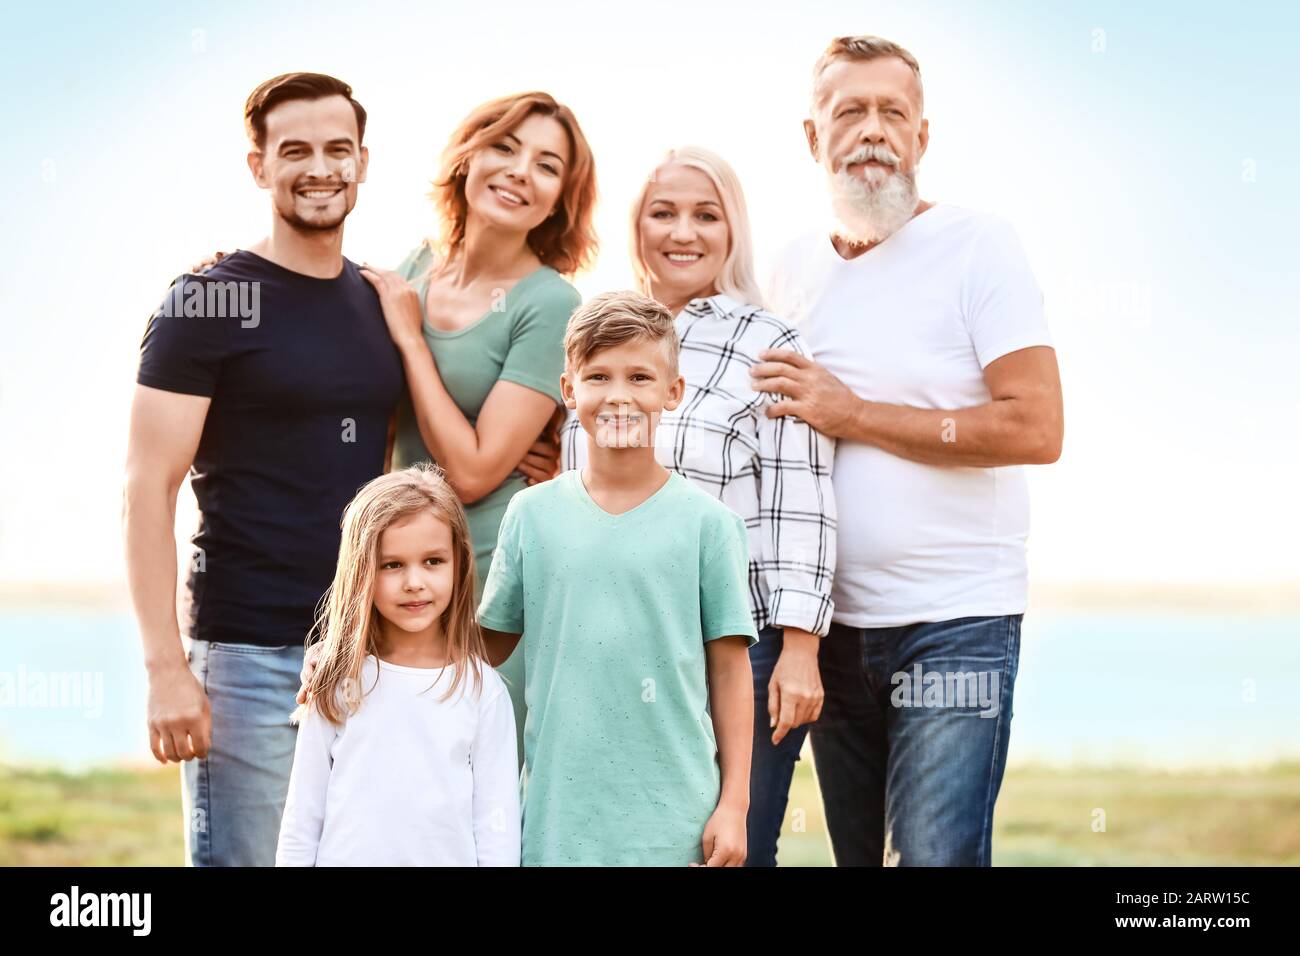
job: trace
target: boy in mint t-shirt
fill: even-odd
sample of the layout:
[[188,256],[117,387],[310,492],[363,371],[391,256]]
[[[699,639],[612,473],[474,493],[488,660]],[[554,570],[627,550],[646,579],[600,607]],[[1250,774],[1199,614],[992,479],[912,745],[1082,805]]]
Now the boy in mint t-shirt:
[[506,658],[523,636],[526,674],[525,775],[522,848],[524,865],[744,865],[754,695],[747,648],[758,641],[746,594],[748,554],[743,520],[716,499],[656,462],[653,444],[659,414],[680,402],[685,387],[677,367],[678,342],[671,313],[651,299],[629,292],[600,295],[574,313],[565,336],[566,366],[560,385],[566,405],[576,410],[589,446],[589,466],[517,493],[506,510],[478,614],[493,664]]

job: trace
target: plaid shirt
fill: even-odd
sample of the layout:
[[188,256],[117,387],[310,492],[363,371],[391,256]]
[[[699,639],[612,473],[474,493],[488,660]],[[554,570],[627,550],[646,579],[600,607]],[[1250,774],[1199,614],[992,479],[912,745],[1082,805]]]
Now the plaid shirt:
[[[831,586],[836,556],[836,514],[831,479],[834,443],[794,416],[767,418],[762,410],[781,396],[753,391],[748,373],[763,348],[785,348],[809,355],[796,329],[759,308],[717,295],[691,301],[675,319],[681,345],[680,369],[687,385],[682,403],[662,415],[655,439],[657,460],[715,496],[745,520],[749,539],[749,598],[756,626],[794,627],[824,636],[828,633],[832,615]],[[587,439],[572,411],[560,432],[563,468],[581,468],[587,463]]]

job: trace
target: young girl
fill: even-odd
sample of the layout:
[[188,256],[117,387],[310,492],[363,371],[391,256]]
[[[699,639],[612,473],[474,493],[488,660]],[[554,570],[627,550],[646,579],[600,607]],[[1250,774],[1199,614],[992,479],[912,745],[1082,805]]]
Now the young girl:
[[503,680],[485,661],[483,638],[474,618],[475,568],[465,514],[456,496],[435,467],[426,464],[385,475],[366,483],[344,512],[338,568],[320,618],[322,652],[310,683],[311,700],[292,715],[300,725],[276,857],[277,866],[376,865],[520,865],[520,824],[515,727],[510,698]]

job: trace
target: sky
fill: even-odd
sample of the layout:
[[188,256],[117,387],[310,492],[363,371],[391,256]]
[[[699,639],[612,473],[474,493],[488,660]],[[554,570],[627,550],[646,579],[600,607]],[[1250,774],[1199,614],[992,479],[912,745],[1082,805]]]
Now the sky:
[[[257,82],[291,69],[333,73],[349,82],[368,111],[369,177],[346,227],[344,254],[391,267],[436,226],[425,194],[446,136],[478,102],[508,93],[542,88],[573,108],[597,156],[601,257],[576,283],[584,296],[628,285],[627,204],[665,149],[691,142],[717,151],[736,168],[749,202],[760,274],[784,242],[826,218],[825,178],[807,155],[802,134],[812,63],[834,35],[876,32],[908,47],[921,63],[932,140],[918,177],[922,197],[1000,213],[1016,226],[1043,290],[1066,395],[1066,442],[1059,463],[1029,469],[1034,512],[1029,555],[1035,582],[1189,586],[1274,585],[1297,581],[1299,404],[1292,393],[1300,350],[1300,285],[1297,281],[1300,129],[1294,120],[1300,76],[1292,48],[1300,13],[1267,3],[1212,4],[851,2],[704,3],[340,3],[27,4],[9,11],[0,50],[0,87],[7,122],[0,269],[0,582],[120,583],[120,501],[128,412],[142,331],[172,278],[212,251],[250,245],[267,232],[271,207],[246,170],[241,105]],[[188,535],[195,516],[183,503],[177,522]]]

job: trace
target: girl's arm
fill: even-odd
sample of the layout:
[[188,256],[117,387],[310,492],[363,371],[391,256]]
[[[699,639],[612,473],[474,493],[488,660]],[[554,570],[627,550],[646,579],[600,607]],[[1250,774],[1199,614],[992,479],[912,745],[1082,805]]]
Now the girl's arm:
[[746,820],[748,812],[753,732],[753,682],[746,636],[711,639],[705,645],[710,693],[710,709],[716,734],[721,774],[721,794],[717,808],[709,819],[703,834],[705,866],[743,866],[746,854]]
[[417,292],[400,274],[367,266],[361,273],[376,288],[390,332],[401,356],[418,426],[423,442],[464,504],[474,503],[494,490],[518,466],[556,409],[557,401],[535,389],[511,381],[497,380],[473,425],[469,422],[444,386],[421,330],[422,316]]
[[471,757],[473,778],[473,824],[478,866],[520,866],[521,828],[519,794],[519,779],[515,719],[509,694],[503,682],[493,674],[485,674],[478,724]]
[[333,760],[330,752],[338,729],[323,717],[315,706],[311,706],[298,729],[294,758],[285,807],[281,823],[276,854],[276,866],[315,866],[323,827],[326,793]]

